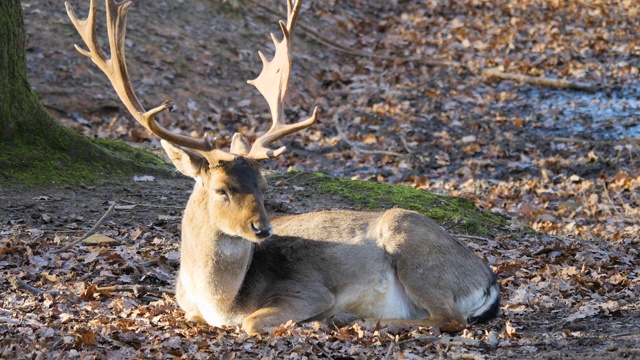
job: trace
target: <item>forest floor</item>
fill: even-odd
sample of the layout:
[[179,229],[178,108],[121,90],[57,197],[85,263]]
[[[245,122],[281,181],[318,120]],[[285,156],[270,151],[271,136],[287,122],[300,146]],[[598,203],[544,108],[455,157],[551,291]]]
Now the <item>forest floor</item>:
[[[290,323],[268,336],[248,337],[235,327],[196,326],[186,323],[171,294],[177,268],[180,216],[193,182],[189,179],[140,177],[124,183],[108,179],[97,185],[43,189],[0,189],[0,290],[0,358],[299,358],[560,358],[601,359],[640,358],[640,36],[640,6],[635,0],[596,1],[511,0],[387,1],[360,0],[347,2],[310,0],[304,3],[296,38],[287,115],[293,121],[307,116],[318,105],[321,120],[313,128],[284,140],[289,150],[283,157],[265,162],[266,169],[285,172],[290,167],[348,178],[403,184],[471,200],[478,207],[510,218],[511,232],[460,237],[496,270],[503,291],[500,316],[487,324],[473,325],[463,332],[433,337],[429,329],[416,328],[394,335],[383,329],[373,332],[351,327],[335,331]],[[276,22],[285,12],[282,1],[137,1],[130,12],[127,47],[130,72],[139,97],[150,108],[170,98],[177,110],[159,117],[166,128],[192,136],[215,131],[224,147],[237,130],[252,138],[271,125],[265,102],[247,82],[261,71],[257,50],[272,53],[268,31],[279,36]],[[119,103],[102,73],[72,47],[81,43],[60,1],[23,0],[30,84],[56,119],[89,136],[114,138],[157,151],[158,141],[134,122]],[[267,199],[272,211],[299,212],[322,208],[349,207],[329,199],[299,198],[289,192],[296,184],[273,185]],[[568,80],[590,85],[589,91],[519,83],[486,75],[488,68],[512,74]],[[52,252],[86,233],[115,201],[118,206],[97,231],[111,242],[100,245],[79,244],[61,253]],[[88,3],[73,0],[77,12],[84,17]],[[105,5],[97,0],[101,20]]]

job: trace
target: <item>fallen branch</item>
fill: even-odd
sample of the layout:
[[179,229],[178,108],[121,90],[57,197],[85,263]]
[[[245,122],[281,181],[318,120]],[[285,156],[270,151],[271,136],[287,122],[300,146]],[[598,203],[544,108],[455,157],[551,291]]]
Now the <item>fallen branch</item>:
[[382,150],[370,150],[364,149],[358,146],[353,142],[349,140],[345,132],[341,129],[341,125],[338,119],[338,114],[334,115],[334,120],[336,124],[336,128],[341,139],[343,141],[349,145],[353,150],[360,153],[369,154],[384,155],[404,157],[405,155],[397,152]]
[[555,79],[543,77],[535,77],[518,74],[507,73],[494,69],[485,69],[481,73],[487,77],[495,77],[508,80],[513,80],[521,83],[525,83],[550,87],[561,88],[585,91],[591,93],[597,92],[597,87],[593,85],[584,83],[561,79]]
[[[441,66],[460,67],[461,63],[454,61],[429,59],[419,56],[405,57],[407,56],[388,56],[364,53],[353,50],[328,39],[323,36],[313,28],[302,23],[296,25],[304,30],[303,34],[307,35],[313,40],[321,44],[333,49],[353,56],[362,57],[380,60],[398,62],[402,63],[411,61],[430,66]],[[249,0],[250,3],[270,13],[275,16],[280,16],[277,12],[259,2],[256,2]]]
[[69,249],[83,241],[97,231],[97,230],[106,219],[112,212],[116,205],[115,201],[109,208],[106,212],[98,221],[93,227],[80,238],[58,249],[51,251],[55,254],[60,253]]
[[158,293],[175,294],[174,290],[163,287],[159,287],[146,285],[111,285],[113,286],[97,287],[92,291],[95,293],[100,293],[123,292],[133,292],[137,296],[142,295],[148,293]]
[[39,295],[48,294],[54,296],[61,292],[53,290],[49,291],[39,289],[28,284],[22,280],[14,276],[9,279],[9,280],[12,285],[17,289],[21,289],[26,291],[34,295]]

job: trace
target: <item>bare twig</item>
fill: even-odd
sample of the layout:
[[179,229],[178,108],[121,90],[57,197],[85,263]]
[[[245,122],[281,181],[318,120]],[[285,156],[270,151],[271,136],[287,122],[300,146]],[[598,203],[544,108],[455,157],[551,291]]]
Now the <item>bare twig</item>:
[[131,201],[125,200],[121,200],[119,201],[125,203],[130,204],[136,206],[154,208],[161,208],[176,209],[183,210],[184,208],[183,207],[164,205],[158,205],[150,204],[138,203]]
[[17,289],[20,289],[25,290],[30,293],[34,295],[40,295],[47,294],[55,296],[55,295],[59,294],[59,291],[52,290],[50,291],[39,289],[28,284],[22,280],[14,276],[9,279],[11,284]]
[[68,114],[69,112],[69,111],[53,105],[47,104],[43,102],[42,105],[46,108],[51,109],[64,114]]
[[389,347],[384,358],[386,360],[391,359],[391,356],[392,358],[394,348],[398,346],[409,342],[417,341],[420,339],[416,338],[411,338],[400,341],[392,343]]
[[389,347],[386,354],[384,359],[387,360],[392,358],[394,348],[400,345],[411,342],[416,341],[420,341],[425,345],[436,342],[440,340],[440,338],[436,336],[432,336],[428,337],[414,337],[397,342],[392,343]]
[[317,344],[317,341],[310,341],[313,347],[320,351],[327,359],[332,360],[334,359],[329,353]]
[[44,235],[45,234],[44,231],[43,232],[34,236],[31,240],[26,243],[28,244],[33,244],[40,240]]
[[146,285],[114,285],[110,286],[100,287],[95,288],[94,292],[97,293],[125,292],[133,292],[137,296],[142,294],[151,293],[160,293],[175,294],[174,290],[163,287],[159,287]]
[[64,338],[60,338],[48,349],[46,349],[47,353],[51,353],[59,346],[64,342]]
[[[154,266],[158,264],[158,260],[151,260],[143,263],[139,264],[140,266],[145,267]],[[179,260],[173,260],[167,259],[166,262],[167,264],[172,266],[175,265],[179,265]]]
[[586,139],[569,138],[565,137],[554,137],[551,142],[556,142],[577,143],[581,143],[599,145],[611,145],[611,142],[607,141],[588,140]]
[[469,239],[485,241],[486,242],[491,241],[491,239],[479,236],[470,235],[462,234],[452,234],[455,236],[461,238],[465,238]]
[[636,138],[632,139],[627,133],[623,133],[623,135],[625,138],[626,142],[627,142],[631,145],[637,150],[640,151],[640,146],[638,143],[638,139]]
[[555,79],[543,77],[535,77],[518,74],[507,73],[494,69],[483,69],[482,74],[487,77],[495,77],[503,79],[512,80],[522,83],[526,83],[550,87],[571,89],[584,91],[592,93],[596,92],[598,90],[596,86],[590,84],[561,79]]
[[403,157],[407,155],[391,151],[381,150],[370,150],[364,149],[358,146],[353,142],[349,140],[345,132],[342,130],[341,125],[338,119],[338,114],[334,115],[334,120],[336,124],[336,128],[341,139],[343,141],[349,145],[353,150],[360,153],[369,154],[383,155],[396,156]]
[[[484,341],[479,340],[462,337],[457,336],[453,337],[443,336],[445,337],[438,337],[438,342],[444,345],[459,346],[468,346],[481,347],[485,345]],[[423,338],[430,342],[432,337],[418,334],[414,336],[422,339]]]
[[619,219],[621,215],[609,193],[609,191],[606,182],[603,182],[604,193],[611,206],[611,207],[617,215],[617,216]]
[[69,249],[81,242],[97,231],[97,230],[106,219],[111,213],[116,206],[116,202],[114,202],[105,213],[91,229],[87,232],[80,238],[58,249],[51,251],[55,254],[60,253]]
[[12,319],[14,318],[0,316],[0,323],[11,324],[20,324],[21,322],[20,320]]
[[[392,61],[401,63],[408,62],[415,62],[430,66],[441,66],[460,67],[461,63],[454,61],[430,59],[420,56],[414,56],[410,57],[395,55],[397,56],[388,56],[364,53],[356,51],[330,40],[323,36],[313,28],[302,23],[298,23],[298,27],[302,28],[305,32],[303,33],[313,40],[332,49],[354,56],[387,61]],[[250,3],[274,15],[279,16],[278,13],[259,2],[256,2],[249,0]]]
[[399,137],[404,147],[408,154],[412,154],[413,152],[410,148],[408,142],[405,137],[401,135]]
[[461,337],[451,337],[445,336],[441,337],[435,336],[429,336],[418,334],[414,334],[412,338],[407,339],[397,342],[391,344],[388,349],[384,359],[386,360],[392,357],[394,348],[400,345],[410,342],[415,341],[419,341],[424,344],[439,343],[443,345],[458,346],[469,346],[480,347],[484,344],[482,341],[478,340]]

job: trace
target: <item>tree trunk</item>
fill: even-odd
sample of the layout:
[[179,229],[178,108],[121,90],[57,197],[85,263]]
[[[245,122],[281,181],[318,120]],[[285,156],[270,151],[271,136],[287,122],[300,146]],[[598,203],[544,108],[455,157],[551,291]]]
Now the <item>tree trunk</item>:
[[27,127],[42,120],[47,114],[30,90],[27,80],[25,49],[26,38],[20,2],[19,0],[2,0],[0,4],[0,41],[3,45],[0,49],[0,95],[0,141],[10,140],[15,132],[20,131],[20,127]]
[[27,77],[25,46],[26,36],[20,0],[0,0],[0,183],[42,185],[53,183],[72,183],[93,182],[100,179],[102,174],[107,174],[111,178],[115,176],[127,176],[136,171],[159,171],[164,172],[167,168],[161,160],[147,153],[135,150],[121,143],[102,140],[92,140],[65,127],[53,119],[30,88]]

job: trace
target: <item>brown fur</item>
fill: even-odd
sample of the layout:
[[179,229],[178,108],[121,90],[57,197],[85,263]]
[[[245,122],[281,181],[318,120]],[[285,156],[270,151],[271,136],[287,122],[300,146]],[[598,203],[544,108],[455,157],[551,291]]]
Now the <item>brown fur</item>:
[[[485,301],[500,301],[494,274],[471,250],[455,238],[449,235],[430,219],[411,211],[394,209],[383,212],[328,211],[278,217],[268,221],[263,204],[263,193],[266,183],[256,162],[239,156],[235,161],[211,165],[196,156],[164,142],[165,148],[180,171],[198,180],[184,213],[180,272],[177,285],[177,299],[189,320],[206,321],[212,325],[241,324],[244,330],[252,334],[259,333],[291,320],[296,322],[327,318],[338,313],[349,313],[361,318],[386,318],[419,319],[418,323],[428,326],[437,326],[453,321],[465,325],[469,318],[481,316],[460,304],[461,299],[472,298],[476,309]],[[266,228],[273,227],[273,236],[263,240],[255,235],[255,228]],[[494,316],[496,306],[484,306],[485,315]]]

